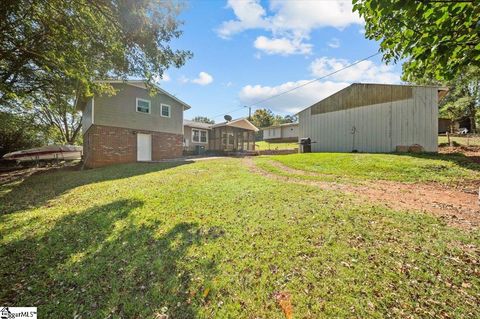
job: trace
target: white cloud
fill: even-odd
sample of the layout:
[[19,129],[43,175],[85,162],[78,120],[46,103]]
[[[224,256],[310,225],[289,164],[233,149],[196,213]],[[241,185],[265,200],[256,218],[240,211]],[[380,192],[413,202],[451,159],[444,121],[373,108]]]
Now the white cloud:
[[223,38],[229,38],[233,35],[248,29],[258,28],[262,28],[266,27],[268,23],[265,19],[265,15],[266,13],[264,9],[260,4],[258,0],[229,0],[226,8],[231,8],[236,16],[236,20],[231,20],[223,22],[221,26],[217,30],[218,35]]
[[[262,103],[255,106],[270,108],[275,112],[288,113],[295,113],[311,105],[345,87],[350,84],[346,82],[338,82],[327,81],[323,82],[314,82],[310,84]],[[275,86],[249,85],[243,87],[239,94],[239,98],[242,104],[251,104],[283,92],[308,82],[310,80],[303,80],[294,82],[288,82]]]
[[[340,1],[336,0],[326,1],[293,1],[271,0],[269,9],[272,14],[268,15],[266,10],[261,5],[259,0],[229,0],[227,7],[233,9],[236,19],[224,22],[217,30],[218,35],[224,38],[228,38],[236,34],[249,29],[262,29],[271,32],[272,37],[270,45],[279,45],[277,40],[282,40],[284,47],[287,41],[297,47],[296,52],[306,54],[311,54],[312,45],[304,42],[309,40],[310,34],[313,29],[325,27],[333,27],[340,30],[352,24],[363,24],[363,20],[357,14],[352,12],[352,3],[349,1]],[[270,50],[268,54],[285,54],[285,50]]]
[[270,39],[264,36],[258,36],[254,43],[254,47],[270,55],[275,54],[285,55],[298,54],[311,54],[312,49],[312,45],[310,44],[301,43],[301,41],[291,40],[287,38],[274,38]]
[[[382,64],[376,64],[372,61],[366,60],[333,75],[329,79],[336,81],[361,82],[390,83],[396,83],[400,82],[400,75],[394,72],[393,67]],[[314,60],[310,65],[310,69],[313,76],[317,77],[321,77],[344,68],[352,62],[344,59],[329,58],[327,57],[322,57]]]
[[272,19],[273,29],[280,30],[293,30],[302,31],[308,33],[314,28],[329,27],[333,27],[338,29],[342,29],[352,24],[362,24],[363,20],[357,14],[352,12],[353,5],[351,1],[341,1],[337,0],[325,1],[293,1],[271,0],[271,9],[276,12]]
[[205,72],[200,72],[197,78],[192,80],[192,82],[201,85],[207,85],[213,82],[213,77],[209,74]]
[[[276,96],[270,100],[262,102],[255,106],[269,108],[276,112],[287,113],[295,113],[342,89],[355,82],[396,83],[400,82],[400,74],[394,72],[393,67],[375,63],[367,60],[341,71],[336,74],[329,77],[322,81],[317,81],[307,84],[310,80],[304,80],[288,82],[276,86],[252,85],[247,85],[242,88],[239,94],[239,99],[241,103],[246,105],[253,104],[265,99]],[[313,77],[317,78],[324,76],[341,69],[352,63],[347,60],[323,57],[315,60],[311,63],[310,68]],[[287,93],[281,94],[302,85],[306,85]]]
[[339,48],[340,46],[340,42],[338,38],[332,38],[330,42],[326,44],[330,47],[333,48]]
[[167,72],[164,72],[162,76],[162,77],[157,76],[153,77],[153,81],[157,83],[165,82],[169,82],[171,79],[171,78]]
[[191,79],[188,78],[184,76],[181,76],[179,80],[182,83],[193,83],[201,85],[207,85],[213,82],[213,77],[209,74],[207,72],[203,72],[203,71],[199,73],[197,78]]

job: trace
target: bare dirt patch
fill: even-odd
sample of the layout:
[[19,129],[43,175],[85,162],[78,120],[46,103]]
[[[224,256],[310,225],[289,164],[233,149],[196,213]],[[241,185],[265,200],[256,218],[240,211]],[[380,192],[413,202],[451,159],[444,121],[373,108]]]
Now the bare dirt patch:
[[[393,209],[412,210],[429,213],[444,219],[450,225],[466,229],[473,229],[480,226],[480,210],[478,190],[480,182],[472,182],[465,186],[447,186],[435,183],[419,183],[411,184],[387,181],[371,181],[352,184],[314,180],[308,180],[292,177],[277,175],[262,169],[256,165],[251,158],[245,158],[244,162],[252,172],[277,180],[306,185],[313,185],[325,190],[338,191],[353,195],[361,202],[381,204]],[[285,172],[297,175],[322,176],[314,173],[290,168],[272,160],[271,164]]]
[[439,153],[444,154],[463,154],[467,159],[472,161],[473,162],[480,163],[480,147],[470,146],[454,146],[452,147],[447,146],[443,147],[439,147]]

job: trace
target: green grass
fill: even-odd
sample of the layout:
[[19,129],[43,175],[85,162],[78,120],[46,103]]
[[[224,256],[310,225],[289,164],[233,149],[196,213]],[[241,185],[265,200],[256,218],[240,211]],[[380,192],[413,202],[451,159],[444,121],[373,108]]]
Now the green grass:
[[[454,136],[450,137],[451,141],[455,142],[463,146],[480,146],[480,138],[479,136],[473,137],[463,137]],[[448,144],[448,140],[446,136],[439,136],[438,139],[439,144]]]
[[466,232],[448,227],[441,220],[414,212],[400,212],[373,205],[360,205],[348,197],[308,186],[281,183],[249,172],[239,158],[184,164],[132,164],[85,171],[59,172],[34,176],[22,182],[4,185],[0,197],[0,247],[2,288],[0,292],[0,305],[37,306],[40,318],[58,318],[80,316],[84,318],[153,318],[161,312],[174,318],[285,318],[274,299],[275,292],[290,292],[292,299],[294,318],[331,318],[436,317],[479,318],[480,279],[478,272],[480,235],[478,231]]
[[[461,155],[424,154],[412,155],[387,154],[335,153],[312,153],[308,154],[297,154],[270,156],[263,156],[257,159],[260,166],[275,173],[283,173],[279,169],[268,164],[271,159],[289,167],[308,172],[320,174],[319,178],[323,180],[335,179],[354,180],[386,180],[408,182],[427,182],[432,181],[445,183],[463,180],[475,180],[480,178],[480,165],[472,162]],[[303,178],[315,178],[310,175]]]
[[272,143],[265,141],[256,141],[255,144],[255,149],[258,150],[286,150],[295,149],[299,147],[298,143]]

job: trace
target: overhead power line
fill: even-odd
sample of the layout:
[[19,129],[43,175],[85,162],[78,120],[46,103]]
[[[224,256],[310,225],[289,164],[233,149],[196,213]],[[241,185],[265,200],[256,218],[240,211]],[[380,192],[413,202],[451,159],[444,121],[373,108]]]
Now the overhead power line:
[[331,76],[356,65],[362,62],[370,59],[382,53],[379,51],[344,67],[323,76],[319,77],[297,86],[277,94],[275,94],[269,97],[255,102],[248,105],[237,108],[218,115],[212,118],[216,118],[226,114],[234,112],[250,107],[254,107],[254,106],[267,101],[286,94],[303,87]]
[[313,83],[331,76],[342,71],[358,64],[362,62],[370,59],[380,54],[381,54],[381,52],[377,52],[377,53],[371,55],[367,57],[350,64],[342,68],[323,76],[318,78],[316,78],[307,82],[292,88],[280,93],[276,94],[264,99],[255,102],[251,104],[246,106],[247,107],[255,106],[255,105],[268,101],[272,99],[283,95],[298,89]]

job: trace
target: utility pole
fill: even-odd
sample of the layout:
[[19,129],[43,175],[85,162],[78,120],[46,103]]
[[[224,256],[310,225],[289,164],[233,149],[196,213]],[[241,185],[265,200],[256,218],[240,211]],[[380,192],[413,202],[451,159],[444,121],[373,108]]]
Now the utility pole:
[[[248,107],[249,109],[249,113],[248,120],[251,120],[251,106]],[[244,106],[246,107],[248,106]]]

